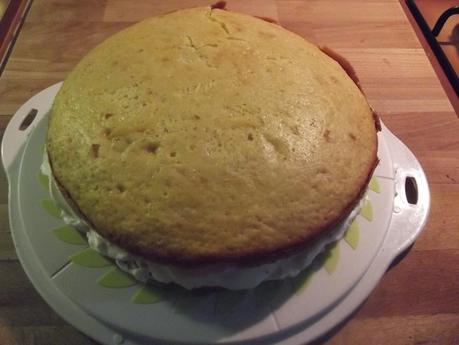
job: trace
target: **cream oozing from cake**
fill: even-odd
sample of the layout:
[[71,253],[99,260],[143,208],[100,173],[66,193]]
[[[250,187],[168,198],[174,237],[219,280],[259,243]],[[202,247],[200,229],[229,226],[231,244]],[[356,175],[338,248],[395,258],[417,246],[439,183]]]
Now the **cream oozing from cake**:
[[139,281],[145,282],[151,279],[163,283],[175,283],[188,289],[192,289],[204,287],[221,287],[233,290],[250,289],[265,281],[283,279],[296,276],[303,270],[330,244],[341,239],[352,222],[359,213],[364,201],[363,197],[357,205],[345,219],[312,245],[299,252],[272,262],[253,266],[242,267],[235,264],[217,263],[188,268],[153,262],[125,250],[101,236],[74,212],[61,193],[53,177],[46,153],[40,171],[49,178],[49,188],[51,195],[61,209],[61,216],[65,223],[74,227],[87,236],[89,246],[101,254],[114,260],[119,268],[135,277]]

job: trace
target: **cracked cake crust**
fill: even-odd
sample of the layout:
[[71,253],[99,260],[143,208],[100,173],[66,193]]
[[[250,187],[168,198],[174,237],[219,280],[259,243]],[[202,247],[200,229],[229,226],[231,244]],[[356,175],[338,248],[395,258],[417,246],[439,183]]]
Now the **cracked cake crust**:
[[51,113],[47,141],[47,149],[54,176],[65,193],[99,234],[128,251],[154,261],[189,266],[213,262],[248,264],[271,261],[302,249],[345,217],[361,197],[377,162],[377,144],[375,122],[372,111],[360,90],[339,64],[314,45],[277,25],[246,15],[209,8],[193,8],[148,19],[116,34],[99,45],[82,60],[67,78],[57,96]]

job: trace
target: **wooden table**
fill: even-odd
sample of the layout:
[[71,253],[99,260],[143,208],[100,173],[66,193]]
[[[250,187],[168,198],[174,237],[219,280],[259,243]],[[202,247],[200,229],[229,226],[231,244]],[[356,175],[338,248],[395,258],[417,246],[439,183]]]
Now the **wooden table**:
[[[428,226],[407,256],[386,273],[381,282],[360,309],[343,324],[322,340],[330,344],[459,344],[459,121],[444,93],[423,50],[398,1],[390,0],[355,1],[351,0],[321,0],[309,1],[287,0],[229,0],[228,8],[235,10],[276,19],[285,27],[319,44],[329,46],[347,58],[353,64],[369,101],[389,128],[411,148],[421,162],[428,176],[432,195],[432,207]],[[0,133],[6,126],[11,116],[23,102],[42,89],[65,78],[74,65],[96,44],[108,36],[146,17],[183,7],[209,4],[213,1],[198,0],[146,1],[112,0],[34,0],[0,82]],[[7,186],[3,171],[0,176],[0,344],[15,345],[90,344],[94,343],[65,322],[53,312],[35,291],[18,262],[10,238],[7,216]]]

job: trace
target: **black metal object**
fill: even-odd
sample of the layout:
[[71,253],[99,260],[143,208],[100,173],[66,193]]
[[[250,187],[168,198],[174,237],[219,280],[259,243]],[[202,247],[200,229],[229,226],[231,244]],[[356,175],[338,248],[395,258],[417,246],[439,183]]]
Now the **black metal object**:
[[438,36],[442,29],[448,18],[452,16],[452,15],[459,14],[459,6],[455,6],[450,8],[444,12],[442,14],[438,19],[432,30],[432,34],[436,37]]
[[453,15],[459,13],[459,6],[456,6],[449,9],[442,14],[437,21],[433,30],[429,26],[413,0],[405,0],[408,7],[419,26],[431,48],[443,69],[457,96],[459,97],[459,80],[456,72],[449,61],[436,38],[443,27],[448,18]]

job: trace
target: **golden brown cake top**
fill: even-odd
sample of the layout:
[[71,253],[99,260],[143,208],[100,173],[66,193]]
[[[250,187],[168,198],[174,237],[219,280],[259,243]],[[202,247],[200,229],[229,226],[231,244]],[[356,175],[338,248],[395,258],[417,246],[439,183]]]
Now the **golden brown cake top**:
[[247,15],[207,8],[194,8],[147,19],[109,38],[89,53],[69,75],[57,96],[50,117],[47,148],[54,175],[84,216],[101,235],[129,251],[157,261],[188,265],[204,262],[243,262],[266,259],[302,247],[339,220],[351,209],[360,195],[376,163],[377,138],[372,112],[360,90],[337,63],[304,39],[278,26]]

